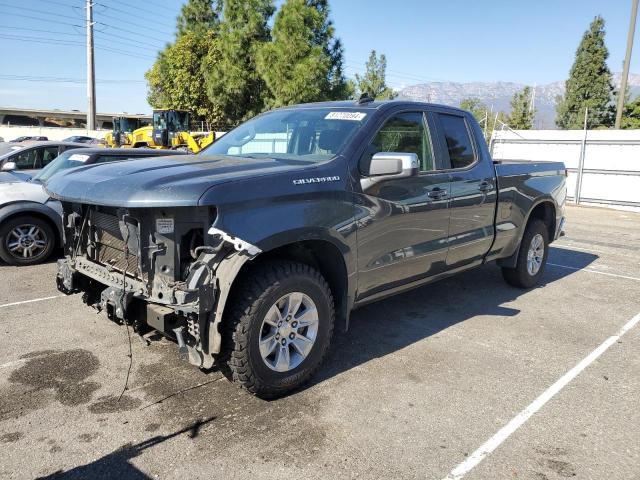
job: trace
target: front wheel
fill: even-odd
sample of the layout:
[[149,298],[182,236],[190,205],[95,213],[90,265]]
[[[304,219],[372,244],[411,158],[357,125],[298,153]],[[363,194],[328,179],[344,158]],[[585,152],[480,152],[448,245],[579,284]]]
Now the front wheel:
[[28,216],[19,216],[11,219],[0,225],[0,258],[10,265],[33,265],[45,261],[53,252],[55,245],[55,233],[48,223],[36,217]]
[[224,370],[236,382],[252,393],[263,398],[273,398],[281,396],[305,383],[319,368],[328,350],[334,326],[334,302],[328,284],[318,271],[301,263],[283,261],[260,265],[246,277],[234,296],[232,309],[225,320],[224,346],[227,359]]
[[515,268],[502,268],[503,277],[509,284],[521,288],[530,288],[538,284],[546,265],[548,254],[548,244],[549,246],[548,231],[546,225],[540,220],[535,219],[528,224],[524,233]]

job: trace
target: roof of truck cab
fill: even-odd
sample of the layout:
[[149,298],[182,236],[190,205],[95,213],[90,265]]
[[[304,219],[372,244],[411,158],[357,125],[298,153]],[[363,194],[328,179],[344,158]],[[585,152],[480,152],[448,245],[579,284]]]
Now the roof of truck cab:
[[291,109],[318,108],[347,108],[357,110],[375,110],[397,106],[417,107],[421,108],[428,107],[433,107],[442,108],[455,111],[466,112],[459,108],[447,105],[422,102],[407,100],[393,100],[375,101],[360,103],[356,101],[342,101],[320,102],[300,104],[293,105],[281,108],[282,110]]

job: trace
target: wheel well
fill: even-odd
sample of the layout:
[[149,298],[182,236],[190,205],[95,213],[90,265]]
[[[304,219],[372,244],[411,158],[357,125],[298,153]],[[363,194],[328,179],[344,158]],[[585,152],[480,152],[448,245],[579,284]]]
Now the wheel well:
[[553,241],[555,234],[556,226],[556,222],[555,207],[552,202],[547,201],[539,204],[533,209],[529,217],[528,223],[533,219],[539,219],[543,221],[547,228],[548,232],[549,243]]
[[62,247],[60,239],[61,234],[59,226],[55,224],[51,218],[44,214],[40,212],[34,211],[20,211],[9,215],[1,221],[4,222],[23,216],[29,216],[40,219],[45,222],[51,227],[54,232],[55,236],[55,248]]
[[276,260],[286,260],[300,262],[317,269],[329,284],[336,306],[336,316],[340,319],[346,321],[347,311],[347,298],[348,284],[346,267],[343,256],[337,247],[329,242],[320,240],[309,240],[285,245],[261,254],[253,260],[244,264],[232,285],[228,298],[232,297],[233,291],[240,283],[241,277],[250,273],[253,268],[265,262]]

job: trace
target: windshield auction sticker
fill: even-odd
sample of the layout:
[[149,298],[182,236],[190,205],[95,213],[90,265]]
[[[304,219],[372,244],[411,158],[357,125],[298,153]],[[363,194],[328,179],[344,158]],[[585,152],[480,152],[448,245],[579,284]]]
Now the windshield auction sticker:
[[338,112],[331,112],[326,115],[324,119],[331,120],[343,120],[356,121],[360,121],[366,117],[366,113],[360,112],[336,111]]
[[79,154],[72,154],[71,156],[70,154],[69,160],[77,161],[81,162],[85,162],[89,157],[89,155]]

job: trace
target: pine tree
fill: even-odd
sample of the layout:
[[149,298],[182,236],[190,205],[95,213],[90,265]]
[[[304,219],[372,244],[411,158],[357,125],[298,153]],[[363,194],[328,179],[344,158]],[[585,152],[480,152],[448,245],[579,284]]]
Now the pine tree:
[[273,0],[224,0],[223,19],[220,25],[220,34],[216,41],[215,57],[208,62],[209,68],[206,78],[206,84],[209,100],[221,108],[226,123],[231,126],[255,115],[263,110],[265,103],[264,99],[266,87],[263,80],[257,71],[256,64],[257,56],[263,44],[271,39],[267,23],[274,11]]
[[378,58],[375,50],[372,50],[366,65],[366,70],[363,76],[356,74],[356,85],[357,95],[367,93],[376,99],[380,100],[391,99],[395,98],[396,94],[391,88],[386,85],[386,56],[383,54]]
[[189,0],[182,8],[180,15],[177,19],[177,29],[176,40],[161,51],[153,65],[145,74],[148,86],[147,100],[153,108],[166,108],[190,110],[196,119],[203,120],[215,124],[221,123],[221,110],[210,101],[202,87],[205,81],[205,69],[217,56],[215,41],[218,32],[220,1],[210,0]]
[[581,42],[576,52],[576,57],[568,79],[565,84],[565,93],[558,105],[556,123],[558,127],[568,129],[579,129],[583,128],[585,109],[588,109],[587,127],[612,126],[614,122],[614,106],[612,100],[614,92],[611,73],[606,63],[608,56],[608,50],[604,41],[605,37],[604,20],[598,15],[592,22],[589,28],[584,34]]
[[177,18],[177,38],[188,31],[194,31],[200,34],[204,33],[209,30],[216,30],[220,20],[220,16],[222,8],[222,0],[188,0],[181,8],[180,14]]
[[334,38],[334,28],[329,18],[329,9],[327,0],[287,0],[277,13],[272,31],[273,40],[263,45],[258,56],[258,71],[265,82],[269,92],[268,107],[277,107],[299,103],[337,99],[344,95],[345,82],[342,70],[343,50],[340,42]]
[[626,103],[623,113],[621,125],[621,129],[640,129],[640,95],[633,100],[633,101]]
[[511,111],[507,120],[509,127],[513,129],[528,130],[533,128],[533,122],[535,115],[535,110],[531,110],[530,106],[532,90],[529,86],[525,86],[523,90],[515,93],[511,101]]

